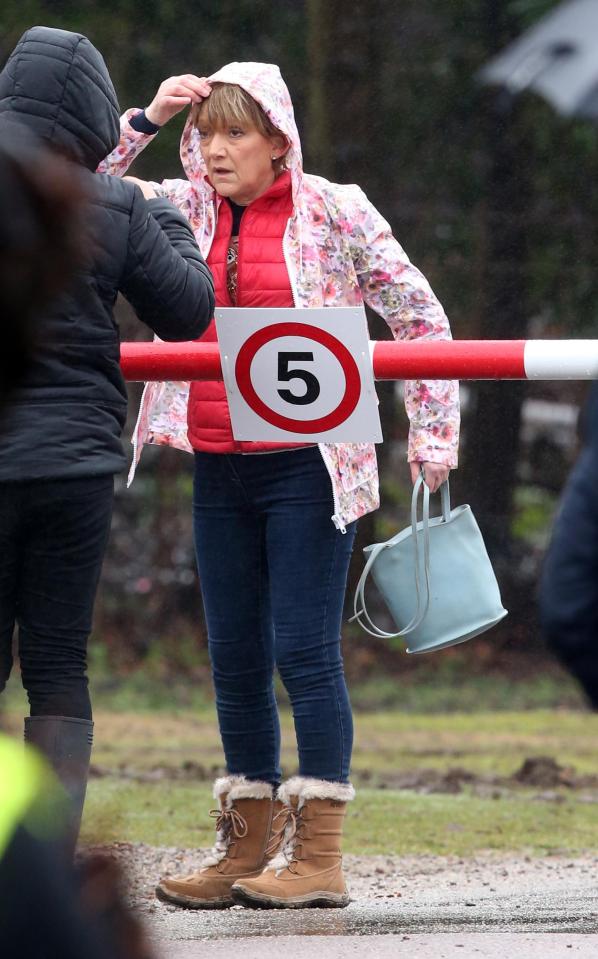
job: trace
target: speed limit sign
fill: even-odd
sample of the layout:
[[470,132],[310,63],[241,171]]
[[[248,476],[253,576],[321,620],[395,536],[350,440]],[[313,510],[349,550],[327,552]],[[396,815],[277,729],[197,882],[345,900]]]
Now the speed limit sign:
[[362,306],[319,309],[254,309],[218,308],[215,315],[223,372],[229,403],[233,433],[237,440],[307,442],[311,441],[380,442],[382,438],[371,360],[365,311]]

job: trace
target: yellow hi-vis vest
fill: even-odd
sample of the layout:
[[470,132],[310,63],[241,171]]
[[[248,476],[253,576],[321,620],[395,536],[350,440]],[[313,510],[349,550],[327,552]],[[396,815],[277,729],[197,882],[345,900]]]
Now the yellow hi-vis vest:
[[49,822],[47,816],[41,815],[34,811],[36,806],[43,808],[45,800],[50,800],[50,804],[54,805],[60,790],[52,772],[38,753],[21,742],[0,733],[0,858],[2,857],[17,827],[26,821],[27,827],[41,839],[49,838],[61,828],[58,822]]

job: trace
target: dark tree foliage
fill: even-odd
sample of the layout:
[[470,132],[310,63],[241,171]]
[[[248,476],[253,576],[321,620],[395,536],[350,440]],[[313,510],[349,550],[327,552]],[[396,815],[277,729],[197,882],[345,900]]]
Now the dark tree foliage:
[[[343,182],[358,182],[385,215],[412,259],[425,273],[446,308],[456,338],[512,338],[593,335],[598,319],[594,263],[598,253],[598,197],[593,189],[598,166],[598,140],[594,126],[561,118],[541,99],[529,93],[512,102],[476,83],[476,72],[493,54],[556,5],[555,0],[378,0],[343,3],[338,0],[280,0],[275,4],[259,0],[183,3],[178,0],[43,2],[4,0],[0,9],[0,63],[26,27],[38,23],[82,31],[102,50],[114,78],[122,106],[147,105],[160,81],[171,74],[189,72],[206,75],[229,60],[264,60],[278,63],[293,94],[307,169]],[[189,513],[190,457],[152,449],[131,492],[120,497],[102,597],[98,628],[114,649],[126,638],[131,661],[146,653],[156,638],[180,665],[184,638],[198,636],[200,612],[192,560]],[[457,496],[473,503],[516,609],[533,605],[529,582],[517,599],[520,564],[510,536],[513,492],[520,481],[520,408],[525,396],[558,397],[564,389],[548,384],[471,384]],[[138,160],[132,172],[155,179],[179,175],[178,142],[184,118],[177,117]],[[384,488],[405,499],[408,473],[390,453],[390,441],[380,450]],[[407,426],[389,386],[380,390],[386,438],[404,441]],[[363,523],[362,539],[390,533],[383,511]],[[139,335],[123,307],[124,339]],[[388,336],[384,322],[370,317],[374,337]],[[365,640],[352,646],[351,658],[370,648]],[[550,487],[552,470],[549,461],[544,482]]]

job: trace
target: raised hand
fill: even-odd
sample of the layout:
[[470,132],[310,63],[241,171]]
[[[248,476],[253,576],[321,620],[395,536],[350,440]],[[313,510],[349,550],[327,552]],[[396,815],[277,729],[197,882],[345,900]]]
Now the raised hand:
[[211,86],[205,77],[201,78],[191,74],[171,77],[162,82],[153,100],[145,110],[146,117],[154,124],[161,126],[186,107],[195,103],[199,103],[211,93]]

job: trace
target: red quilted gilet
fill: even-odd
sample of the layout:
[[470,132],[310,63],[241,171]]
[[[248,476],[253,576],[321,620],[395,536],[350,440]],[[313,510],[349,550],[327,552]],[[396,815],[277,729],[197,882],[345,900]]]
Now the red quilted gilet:
[[[239,231],[237,271],[237,307],[294,307],[293,295],[283,254],[282,241],[287,222],[292,212],[291,176],[285,171],[267,191],[249,205],[243,214]],[[305,444],[264,443],[236,441],[233,436],[225,388],[222,381],[196,381],[191,384],[188,407],[188,438],[194,450],[218,453],[258,452],[291,448]],[[232,212],[227,202],[222,200],[219,207],[215,236],[207,260],[214,278],[216,306],[232,306],[227,287],[227,254],[232,228]],[[205,334],[201,337],[201,341],[216,341],[216,324],[212,321]]]

